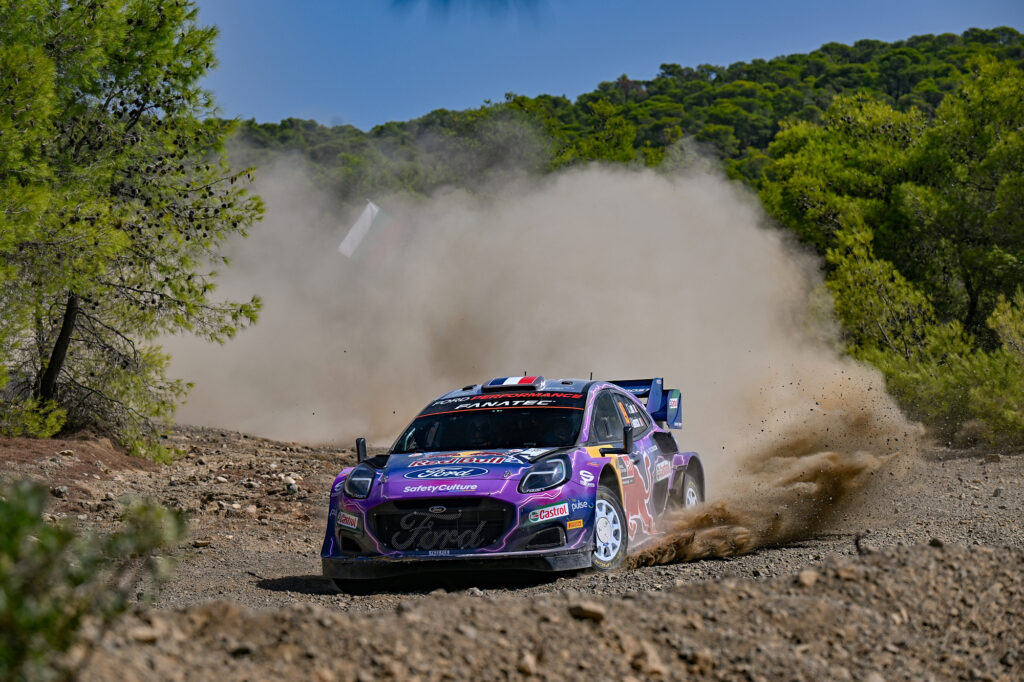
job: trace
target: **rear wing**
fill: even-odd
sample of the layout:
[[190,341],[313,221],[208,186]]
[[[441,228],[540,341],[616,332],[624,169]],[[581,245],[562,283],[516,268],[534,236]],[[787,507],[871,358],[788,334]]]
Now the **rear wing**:
[[670,428],[678,429],[682,427],[681,412],[681,392],[676,389],[663,389],[663,378],[654,378],[650,379],[622,380],[611,382],[628,392],[638,399],[646,398],[646,408],[653,419],[657,422],[665,424]]

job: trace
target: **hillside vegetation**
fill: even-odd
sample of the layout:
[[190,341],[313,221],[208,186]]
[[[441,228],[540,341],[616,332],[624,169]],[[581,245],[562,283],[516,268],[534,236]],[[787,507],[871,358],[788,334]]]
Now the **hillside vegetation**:
[[212,64],[216,29],[199,26],[190,1],[106,0],[58,7],[33,0],[0,6],[0,296],[0,433],[48,435],[68,427],[101,426],[140,451],[161,458],[155,426],[168,423],[188,386],[165,375],[167,358],[152,341],[162,334],[188,332],[220,343],[257,319],[261,301],[221,301],[212,296],[221,244],[261,217],[262,204],[245,192],[251,168],[294,154],[309,162],[316,182],[344,205],[391,193],[424,196],[445,185],[485,191],[503,174],[540,175],[591,161],[674,170],[704,152],[718,157],[727,175],[758,190],[768,212],[821,255],[850,353],[881,368],[906,408],[946,437],[1024,442],[1024,185],[1022,144],[1024,36],[1009,27],[888,42],[830,43],[813,52],[721,67],[665,64],[652,80],[616,79],[576,98],[516,95],[466,111],[438,110],[413,121],[387,123],[368,131],[290,119],[274,124],[239,124],[214,119],[214,101],[197,84]]
[[311,164],[315,180],[343,203],[392,192],[425,195],[444,185],[480,190],[501,173],[547,173],[579,163],[600,162],[675,169],[698,152],[717,156],[726,174],[758,191],[768,212],[824,258],[827,280],[850,354],[879,366],[906,409],[943,437],[960,441],[1024,442],[1024,170],[1024,97],[1024,35],[1005,27],[917,37],[891,43],[865,39],[850,46],[830,42],[814,52],[722,66],[665,64],[652,80],[634,80],[625,75],[571,101],[564,96],[507,94],[506,101],[463,111],[438,110],[413,121],[388,123],[364,132],[350,126],[325,127],[313,121],[289,119],[273,124],[244,123],[232,144],[234,158],[245,165],[265,165],[285,154],[298,154]]

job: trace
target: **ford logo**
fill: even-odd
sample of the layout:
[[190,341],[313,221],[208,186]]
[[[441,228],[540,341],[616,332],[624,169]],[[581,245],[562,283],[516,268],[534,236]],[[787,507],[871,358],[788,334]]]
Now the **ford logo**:
[[446,512],[446,507],[437,505],[439,506],[433,506],[428,509],[429,512],[433,514],[440,514]]
[[480,467],[459,467],[451,466],[449,467],[431,467],[409,472],[404,475],[405,478],[420,479],[457,479],[473,477],[484,475],[488,473],[488,469]]

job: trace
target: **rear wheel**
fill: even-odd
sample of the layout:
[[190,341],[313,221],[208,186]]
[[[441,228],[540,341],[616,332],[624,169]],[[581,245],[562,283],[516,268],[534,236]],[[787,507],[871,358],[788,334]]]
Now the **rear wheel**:
[[694,477],[686,473],[681,489],[681,506],[684,508],[694,507],[704,501],[704,494],[702,488]]
[[689,473],[685,473],[682,481],[670,497],[670,509],[682,509],[694,507],[704,501],[704,491],[699,479]]
[[594,530],[594,547],[592,559],[592,567],[599,571],[611,571],[621,566],[626,556],[628,539],[625,515],[621,503],[613,490],[603,484],[598,486],[596,494]]

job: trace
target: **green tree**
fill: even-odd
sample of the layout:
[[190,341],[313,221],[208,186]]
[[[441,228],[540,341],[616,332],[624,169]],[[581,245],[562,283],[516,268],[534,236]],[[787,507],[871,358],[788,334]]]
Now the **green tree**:
[[[921,227],[915,233],[926,237],[930,249],[947,254],[949,264],[945,271],[934,272],[928,282],[948,304],[948,314],[962,320],[964,327],[993,347],[999,342],[985,324],[1000,295],[1010,295],[1024,283],[1024,98],[1024,70],[984,57],[971,62],[971,76],[957,92],[942,101],[931,124],[909,158],[911,181],[901,189],[895,206],[909,221]],[[953,284],[943,290],[943,279]]]
[[[12,394],[44,404],[59,403],[74,424],[99,423],[117,430],[127,441],[138,441],[155,420],[167,419],[187,387],[165,377],[167,358],[151,343],[160,333],[189,332],[220,342],[257,318],[259,299],[241,303],[213,300],[214,263],[226,263],[217,253],[226,238],[244,231],[262,212],[258,199],[245,193],[249,172],[230,172],[221,145],[233,124],[212,118],[213,102],[197,83],[214,61],[212,46],[217,30],[196,24],[197,9],[190,0],[94,0],[83,3],[55,3],[44,0],[21,0],[0,5],[0,43],[6,52],[30,56],[36,89],[7,98],[15,115],[41,98],[26,145],[33,153],[29,187],[39,190],[32,208],[20,214],[26,228],[4,246],[8,261],[0,291],[3,318],[19,321],[8,335],[2,360],[14,379]],[[24,183],[25,173],[4,158],[0,187]]]

